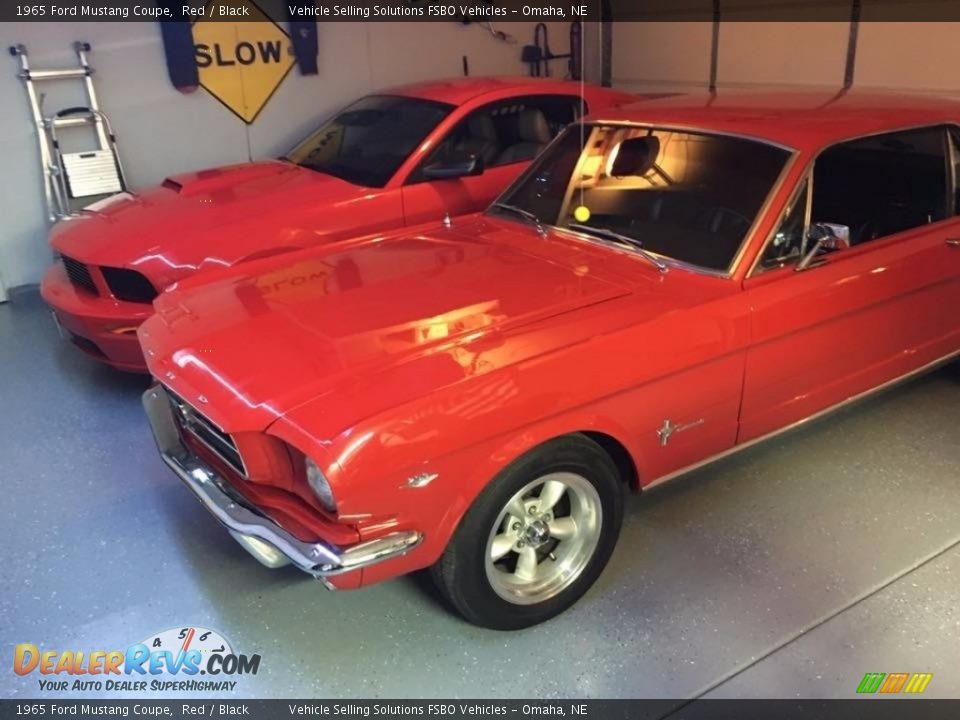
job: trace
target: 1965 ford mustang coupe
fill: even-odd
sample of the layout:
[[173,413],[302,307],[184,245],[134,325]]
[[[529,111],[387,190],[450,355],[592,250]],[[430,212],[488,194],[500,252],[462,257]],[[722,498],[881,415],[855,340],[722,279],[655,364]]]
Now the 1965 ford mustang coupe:
[[597,578],[612,552],[621,525],[623,489],[641,490],[960,354],[960,126],[960,105],[939,100],[850,94],[838,98],[796,94],[662,99],[600,114],[567,129],[484,214],[421,232],[370,237],[225,270],[215,283],[166,291],[139,333],[156,384],[143,397],[164,461],[246,548],[269,566],[292,562],[334,588],[354,588],[429,566],[450,603],[474,624],[511,630],[543,621],[573,604]]
[[256,162],[177,175],[134,196],[121,195],[98,204],[53,228],[49,242],[61,258],[44,276],[40,291],[74,345],[94,358],[126,371],[147,371],[134,332],[152,312],[151,303],[161,289],[191,274],[362,234],[440,220],[444,216],[482,211],[559,131],[586,110],[599,110],[636,97],[608,89],[532,78],[473,78],[417,84],[389,90],[357,100],[309,135],[280,161]]

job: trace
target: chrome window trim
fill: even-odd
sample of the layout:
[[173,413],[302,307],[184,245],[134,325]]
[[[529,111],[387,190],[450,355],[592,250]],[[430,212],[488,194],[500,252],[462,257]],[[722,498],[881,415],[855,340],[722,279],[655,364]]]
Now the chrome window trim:
[[[905,126],[857,135],[838,140],[819,148],[812,157],[787,205],[788,208],[796,198],[797,188],[802,188],[804,179],[809,177],[811,191],[808,197],[808,205],[805,220],[805,232],[809,229],[812,217],[813,178],[818,160],[823,153],[837,146],[857,140],[915,130],[941,128],[946,135],[951,127],[960,133],[960,121],[945,121]],[[767,272],[790,266],[786,264],[780,266],[758,270],[759,263],[784,219],[782,213],[776,224],[772,227],[744,279],[757,276]],[[955,206],[955,199],[951,198],[948,204],[948,215],[943,219],[936,222],[908,229],[901,232],[911,232],[920,227],[930,227],[955,220],[960,216]],[[947,186],[951,184],[950,178],[955,174],[955,167],[950,167],[947,173]],[[953,144],[947,137],[948,148],[954,155]],[[881,240],[900,234],[895,233],[876,239]]]
[[779,176],[768,194],[766,199],[758,212],[750,229],[745,236],[737,253],[727,271],[726,277],[731,278],[736,275],[747,251],[754,243],[761,222],[766,218],[769,213],[775,197],[779,194],[799,155],[797,151],[792,151]]
[[810,167],[804,171],[787,200],[776,222],[769,233],[760,252],[758,253],[746,275],[747,279],[755,274],[761,274],[787,266],[787,262],[767,268],[760,267],[763,256],[775,236],[785,221],[787,216],[794,208],[799,196],[805,188],[809,190],[804,211],[804,233],[809,229],[812,209],[812,175]]
[[[944,127],[944,139],[946,143],[948,169],[947,198],[947,206],[950,212],[950,217],[957,215],[957,151],[956,146],[960,139],[960,127],[948,125]],[[951,132],[951,127],[957,132]]]
[[589,120],[589,124],[597,125],[601,124],[609,126],[634,127],[653,129],[671,130],[699,134],[723,136],[752,141],[772,146],[792,153],[796,152],[797,148],[764,136],[745,133],[741,133],[702,126],[670,123],[655,123],[638,121],[606,120],[601,119]]

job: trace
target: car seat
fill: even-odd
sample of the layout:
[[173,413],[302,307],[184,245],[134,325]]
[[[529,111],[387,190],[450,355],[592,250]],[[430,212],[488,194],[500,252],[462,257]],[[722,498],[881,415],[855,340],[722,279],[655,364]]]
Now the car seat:
[[545,148],[552,138],[551,132],[544,113],[536,108],[527,108],[518,115],[517,122],[517,133],[520,140],[504,149],[497,159],[498,165],[531,160]]

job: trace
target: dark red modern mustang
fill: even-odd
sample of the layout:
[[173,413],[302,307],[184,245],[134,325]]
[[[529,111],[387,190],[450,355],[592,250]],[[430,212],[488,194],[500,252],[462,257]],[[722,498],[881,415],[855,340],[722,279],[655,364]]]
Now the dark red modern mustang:
[[528,164],[562,127],[578,118],[584,110],[600,110],[636,97],[588,85],[528,78],[473,78],[417,84],[388,90],[357,100],[308,136],[280,161],[255,162],[173,176],[160,186],[98,203],[54,228],[49,241],[61,258],[43,277],[41,293],[74,344],[94,358],[123,370],[147,372],[135,331],[152,312],[151,303],[161,289],[194,273],[371,232],[393,229],[483,210]]
[[486,212],[430,231],[386,234],[234,268],[216,283],[163,293],[139,334],[157,384],[143,398],[164,460],[247,549],[269,566],[291,562],[333,587],[354,588],[429,566],[452,605],[473,623],[508,630],[543,621],[573,604],[599,576],[617,540],[623,509],[622,490],[648,488],[960,354],[960,105],[943,100],[850,93],[844,96],[754,94],[656,100],[600,114],[567,129]]

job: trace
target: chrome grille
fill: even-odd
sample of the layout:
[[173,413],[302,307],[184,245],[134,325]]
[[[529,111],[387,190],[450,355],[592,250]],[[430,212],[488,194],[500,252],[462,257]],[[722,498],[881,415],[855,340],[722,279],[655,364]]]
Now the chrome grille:
[[86,265],[69,257],[61,255],[61,260],[71,283],[96,295],[98,292],[88,269]]
[[246,478],[246,470],[239,452],[231,436],[220,428],[196,409],[170,390],[166,389],[167,394],[172,406],[177,423],[182,429],[188,432],[225,463],[242,476]]

